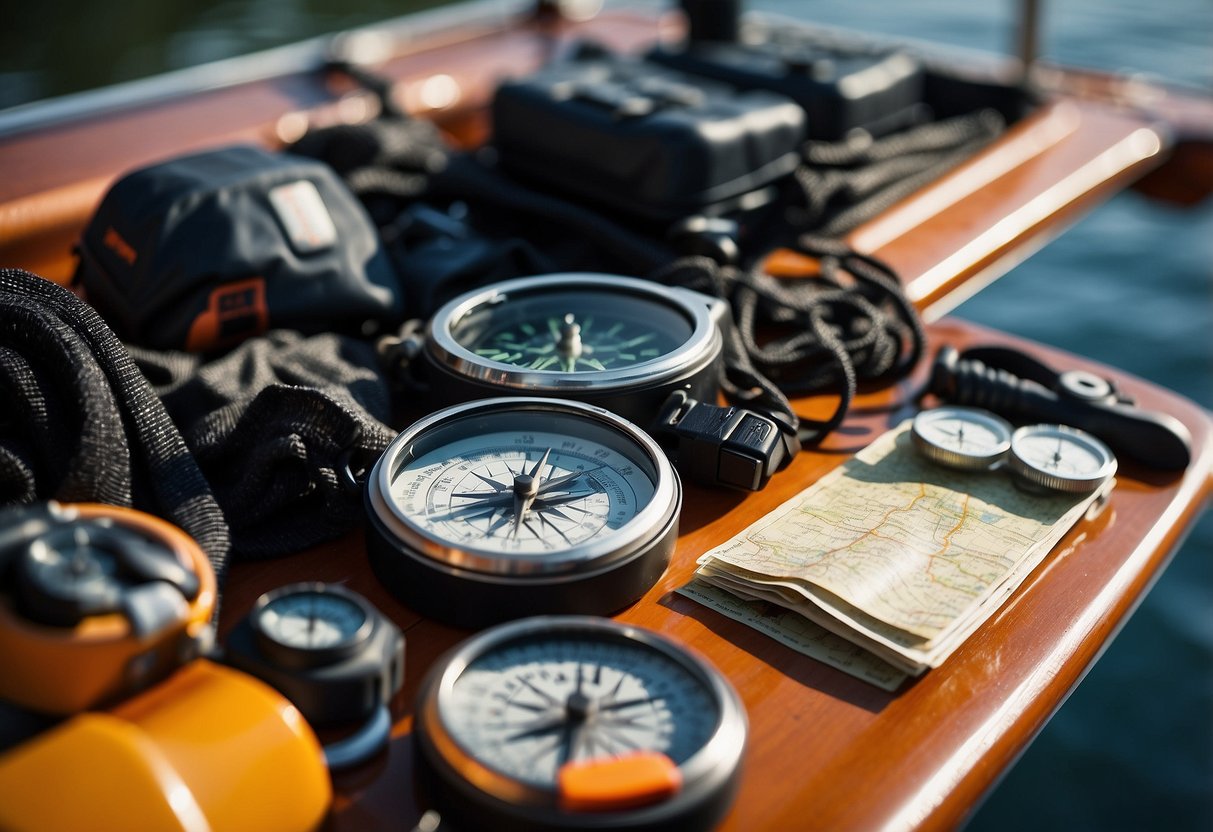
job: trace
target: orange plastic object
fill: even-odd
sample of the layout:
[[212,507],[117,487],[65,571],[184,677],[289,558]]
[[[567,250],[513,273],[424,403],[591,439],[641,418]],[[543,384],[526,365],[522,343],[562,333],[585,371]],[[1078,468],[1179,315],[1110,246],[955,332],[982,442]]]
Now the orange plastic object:
[[119,613],[91,617],[73,628],[59,628],[33,623],[16,614],[8,602],[0,597],[0,697],[34,711],[67,715],[92,707],[123,690],[135,669],[164,675],[191,657],[192,646],[211,618],[216,600],[216,580],[208,559],[195,542],[177,527],[148,514],[130,509],[100,504],[66,504],[61,507],[83,519],[107,518],[165,543],[199,577],[200,591],[178,625],[138,640],[132,635],[128,620]]
[[561,808],[570,811],[609,811],[635,807],[663,800],[678,792],[682,784],[681,773],[676,764],[666,755],[656,751],[642,751],[627,755],[566,763],[558,772],[558,785]]
[[83,713],[0,757],[0,828],[10,832],[57,829],[120,830],[180,830],[184,832],[283,832],[316,828],[324,818],[331,800],[331,785],[319,743],[296,709],[270,688],[240,672],[198,659],[159,685],[109,712]]

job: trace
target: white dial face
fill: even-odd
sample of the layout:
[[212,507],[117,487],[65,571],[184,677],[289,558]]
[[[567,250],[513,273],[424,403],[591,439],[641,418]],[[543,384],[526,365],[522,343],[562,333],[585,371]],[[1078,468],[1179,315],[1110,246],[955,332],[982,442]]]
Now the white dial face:
[[258,625],[266,635],[283,645],[305,649],[320,649],[341,645],[353,639],[367,620],[366,614],[360,606],[349,599],[330,593],[311,591],[302,591],[274,599],[259,614]]
[[913,428],[919,438],[932,446],[967,458],[980,459],[995,458],[1004,453],[1009,447],[1011,432],[1009,425],[999,417],[971,408],[946,407],[922,412],[915,418]]
[[1102,446],[1084,435],[1050,426],[1037,426],[1021,429],[1015,436],[1014,449],[1018,458],[1029,466],[1042,472],[1059,478],[1085,481],[1106,476],[1111,473],[1108,469],[1114,462],[1114,457]]
[[416,455],[395,472],[389,487],[389,497],[397,511],[430,536],[453,546],[507,554],[534,555],[566,550],[622,528],[652,501],[655,488],[651,466],[641,461],[623,438],[603,429],[587,430],[579,421],[558,412],[516,422],[518,427],[484,433],[467,431],[475,424],[441,428],[434,439],[414,444]]
[[715,732],[722,711],[711,688],[684,666],[654,648],[639,642],[554,635],[507,643],[472,661],[456,680],[441,708],[441,719],[457,743],[480,762],[508,776],[539,787],[552,787],[560,767],[567,762],[597,759],[639,750],[661,752],[680,765],[706,744]]

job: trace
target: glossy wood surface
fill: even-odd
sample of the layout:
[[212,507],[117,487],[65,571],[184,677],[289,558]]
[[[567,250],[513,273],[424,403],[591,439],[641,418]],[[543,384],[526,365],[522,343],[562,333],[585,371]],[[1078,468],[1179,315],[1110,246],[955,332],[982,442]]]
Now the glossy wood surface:
[[[740,795],[724,826],[729,830],[798,829],[948,828],[961,821],[1059,706],[1156,577],[1208,496],[1213,459],[1208,414],[1171,394],[1101,367],[1146,406],[1170,412],[1188,425],[1196,441],[1197,458],[1182,476],[1167,478],[1126,465],[1107,511],[1072,530],[1006,605],[943,666],[890,694],[851,678],[672,592],[689,578],[696,559],[826,473],[907,414],[925,368],[913,380],[859,397],[844,427],[820,450],[804,453],[762,493],[749,495],[688,489],[675,559],[661,582],[619,619],[662,631],[707,656],[738,688],[750,716],[751,732]],[[1092,204],[1163,161],[1166,135],[1141,111],[1060,97],[1015,127],[1001,141],[850,235],[852,245],[885,259],[905,277],[908,291],[925,315],[934,319],[1031,252]],[[276,145],[306,124],[366,117],[368,100],[331,79],[300,75],[260,81],[0,138],[0,260],[66,282],[74,265],[68,250],[106,187],[123,170],[177,153],[238,139]],[[420,678],[439,655],[466,635],[417,616],[385,594],[368,571],[360,533],[282,560],[236,565],[227,579],[221,627],[227,628],[265,590],[298,579],[342,581],[367,595],[407,630],[407,688],[393,704],[396,721],[390,750],[382,758],[339,779],[332,828],[358,830],[411,828],[422,804],[412,782],[411,707]],[[480,111],[496,78],[536,66],[554,47],[549,33],[534,28],[511,32],[464,31],[410,49],[386,65],[409,108],[435,117],[464,143],[481,140],[486,130]],[[657,35],[652,19],[613,15],[576,30],[621,46],[639,44]],[[1006,341],[1005,337],[952,319],[931,326],[932,345]],[[448,107],[427,108],[424,85],[439,74],[451,76],[459,95]],[[1068,367],[1092,367],[1079,359],[1032,347],[1045,360]],[[829,410],[829,401],[801,401],[797,406],[807,415]]]
[[[862,395],[842,429],[820,450],[803,453],[762,492],[748,495],[688,487],[674,560],[659,584],[617,619],[663,632],[707,657],[739,689],[750,719],[750,736],[740,794],[723,828],[730,830],[799,829],[951,828],[961,821],[1043,726],[1137,604],[1199,512],[1210,491],[1213,455],[1208,414],[1189,402],[1136,379],[1037,345],[1031,351],[1054,366],[1089,369],[1111,376],[1143,405],[1173,414],[1192,430],[1197,454],[1186,472],[1173,478],[1123,464],[1109,507],[1096,519],[1077,524],[1001,610],[941,666],[890,694],[799,654],[764,635],[673,593],[691,577],[697,556],[741,530],[813,482],[914,411],[910,401],[926,370],[895,388]],[[369,596],[407,631],[406,689],[394,704],[396,723],[389,752],[377,762],[339,782],[332,828],[356,830],[409,828],[425,803],[413,786],[411,723],[413,699],[421,678],[437,657],[468,634],[422,619],[385,593],[368,571],[360,533],[284,560],[237,565],[228,577],[223,621],[230,624],[264,591],[292,579],[340,580]],[[933,350],[942,344],[1023,343],[957,320],[945,319],[930,328]],[[823,403],[800,402],[806,413]]]

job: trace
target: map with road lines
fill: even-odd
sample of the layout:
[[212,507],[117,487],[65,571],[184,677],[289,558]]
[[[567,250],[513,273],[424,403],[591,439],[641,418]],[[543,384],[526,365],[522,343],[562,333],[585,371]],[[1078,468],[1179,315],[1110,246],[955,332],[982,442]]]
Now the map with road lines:
[[940,662],[1003,602],[1099,495],[1032,493],[1019,489],[1005,471],[964,472],[943,468],[924,460],[912,447],[907,422],[882,436],[855,457],[735,537],[701,556],[696,577],[747,601],[764,600],[792,610],[908,672],[917,673]]

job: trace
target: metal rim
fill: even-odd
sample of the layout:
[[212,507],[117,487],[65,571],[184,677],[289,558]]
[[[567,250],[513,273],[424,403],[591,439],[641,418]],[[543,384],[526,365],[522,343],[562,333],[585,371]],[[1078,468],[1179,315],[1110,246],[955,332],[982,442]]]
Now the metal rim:
[[[723,339],[709,309],[712,299],[691,291],[615,275],[595,273],[563,273],[511,280],[457,297],[439,309],[431,319],[427,328],[426,349],[437,364],[460,376],[510,389],[550,391],[554,393],[593,390],[608,390],[638,386],[652,386],[710,364],[721,351]],[[476,354],[459,343],[453,333],[454,326],[474,310],[490,305],[505,303],[511,299],[548,293],[551,289],[564,293],[590,290],[618,292],[672,309],[685,317],[692,330],[686,341],[676,349],[658,358],[616,370],[573,372],[549,370],[524,370],[516,366],[490,360]]]
[[[995,414],[979,408],[948,406],[920,412],[913,420],[911,427],[911,435],[916,447],[931,461],[950,467],[965,470],[986,470],[1005,457],[1010,448],[1013,428],[1008,422]],[[999,442],[987,453],[964,453],[939,446],[921,433],[921,425],[944,418],[946,414],[957,414],[982,423],[1000,436]]]
[[718,710],[716,723],[707,742],[679,766],[687,789],[738,766],[748,729],[745,711],[736,692],[720,673],[672,641],[651,631],[621,624],[609,619],[586,616],[538,616],[506,623],[485,631],[456,647],[439,670],[426,681],[417,711],[438,752],[449,758],[444,761],[456,772],[477,772],[475,784],[480,790],[505,801],[541,805],[554,803],[555,791],[523,782],[482,762],[448,731],[443,717],[454,694],[455,683],[472,662],[502,646],[540,636],[563,637],[581,635],[594,639],[638,643],[686,670],[710,691]]
[[[1030,425],[1017,428],[1012,437],[1009,459],[1011,470],[1024,480],[1034,485],[1051,490],[1072,493],[1087,493],[1097,488],[1115,474],[1118,464],[1115,455],[1101,440],[1084,431],[1064,425]],[[1102,463],[1095,473],[1082,477],[1065,477],[1042,470],[1021,456],[1017,447],[1024,437],[1049,434],[1065,438],[1083,447],[1102,458]]]
[[[368,481],[369,502],[377,518],[407,551],[438,566],[524,580],[530,577],[586,573],[629,558],[655,544],[681,509],[681,486],[667,457],[651,438],[632,423],[602,408],[578,402],[543,398],[511,397],[489,399],[457,405],[437,412],[418,421],[396,437],[375,464]],[[391,474],[401,456],[425,433],[448,422],[473,416],[532,411],[538,414],[558,412],[589,420],[617,434],[635,446],[652,466],[654,493],[648,504],[619,528],[573,546],[564,551],[539,554],[502,552],[475,546],[454,545],[441,540],[400,509],[390,497]]]

